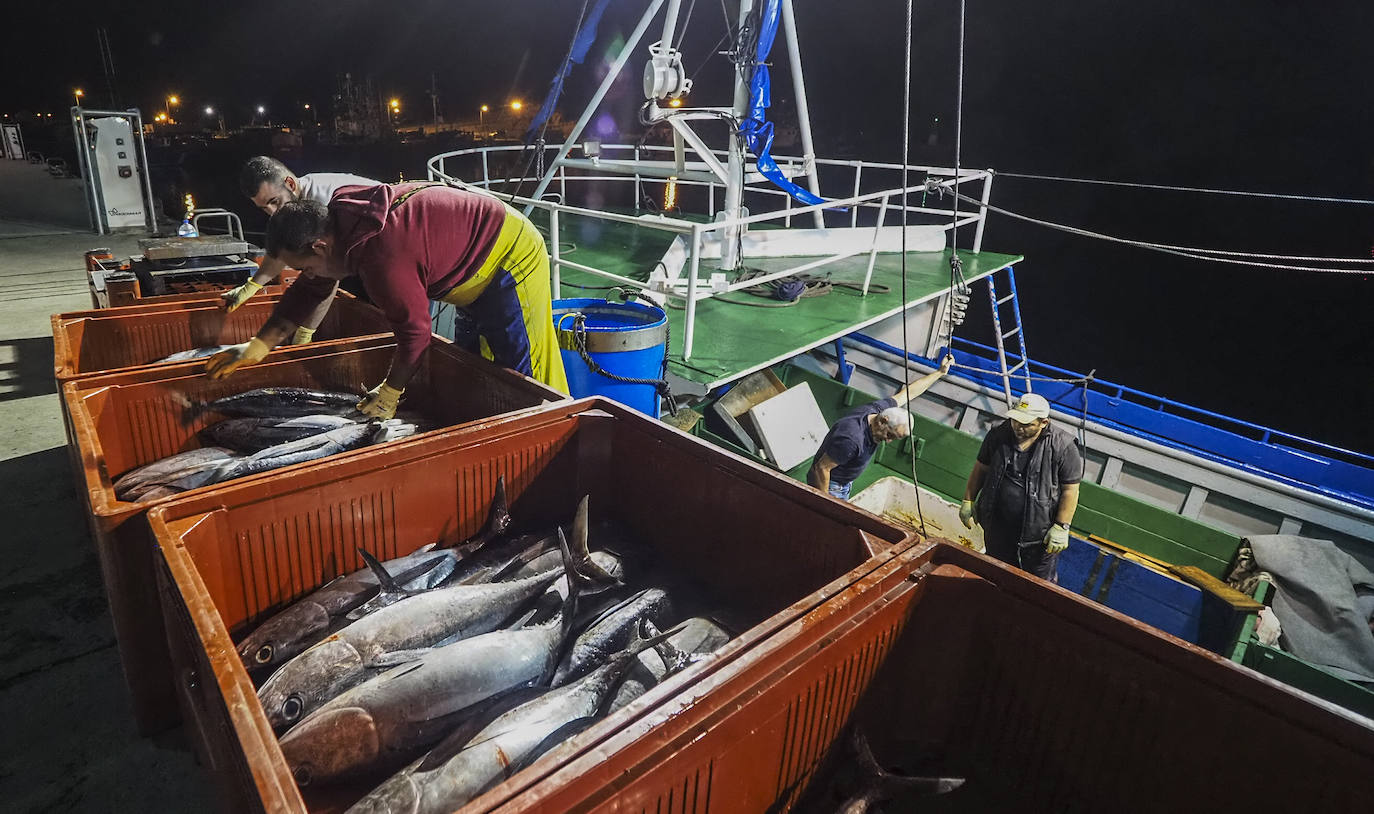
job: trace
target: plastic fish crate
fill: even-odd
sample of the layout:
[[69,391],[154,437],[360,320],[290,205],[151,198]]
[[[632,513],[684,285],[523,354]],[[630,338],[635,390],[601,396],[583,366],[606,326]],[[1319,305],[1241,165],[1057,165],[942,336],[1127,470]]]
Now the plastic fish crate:
[[745,659],[716,671],[681,698],[673,699],[573,759],[567,744],[513,779],[473,803],[474,809],[504,812],[836,812],[845,800],[830,783],[832,771],[854,770],[846,727],[852,723],[866,736],[880,765],[903,774],[964,777],[966,785],[944,796],[896,797],[883,810],[937,812],[1034,811],[1274,811],[1366,812],[1374,789],[1374,730],[1368,721],[952,543],[915,546],[867,575],[805,621],[779,633]]
[[[54,372],[59,384],[79,376],[153,364],[171,354],[200,347],[244,342],[255,335],[271,314],[278,298],[254,298],[231,313],[210,302],[156,304],[58,314],[51,317],[54,341]],[[347,294],[336,298],[318,328],[313,342],[319,343],[392,332],[385,315],[375,307]]]
[[[276,812],[335,811],[370,790],[364,786],[325,795],[299,792],[232,642],[258,622],[336,575],[362,566],[355,549],[362,546],[382,557],[400,556],[430,542],[457,543],[474,533],[483,520],[498,476],[504,476],[516,528],[537,529],[568,521],[582,495],[589,495],[594,548],[597,522],[610,521],[630,538],[615,541],[630,563],[648,556],[662,569],[702,587],[704,602],[739,620],[738,635],[715,656],[693,665],[567,744],[586,751],[663,701],[698,698],[697,682],[726,666],[751,663],[755,649],[785,630],[804,637],[815,609],[912,544],[907,531],[607,400],[591,398],[440,435],[403,447],[375,449],[336,464],[262,482],[229,484],[210,495],[171,500],[148,513],[162,555],[161,592],[180,700],[203,759],[224,780],[234,809]],[[597,750],[598,760],[621,767],[620,757]]]
[[[62,395],[71,418],[79,457],[81,488],[101,566],[125,673],[140,731],[150,734],[176,722],[169,667],[154,583],[151,537],[144,514],[156,501],[133,503],[117,500],[112,485],[114,478],[134,468],[201,445],[196,433],[225,417],[212,411],[193,416],[184,406],[264,386],[300,386],[357,392],[384,379],[395,347],[392,337],[371,337],[330,345],[309,345],[271,354],[264,363],[242,369],[226,380],[212,381],[205,377],[203,359],[75,379],[65,384]],[[567,398],[542,384],[437,340],[423,358],[402,402],[405,408],[422,414],[440,428],[457,426]],[[268,482],[286,472],[303,468],[330,467],[362,451],[355,451],[250,477]],[[211,485],[184,494],[203,494],[222,487]],[[395,446],[415,443],[414,437],[391,443]]]

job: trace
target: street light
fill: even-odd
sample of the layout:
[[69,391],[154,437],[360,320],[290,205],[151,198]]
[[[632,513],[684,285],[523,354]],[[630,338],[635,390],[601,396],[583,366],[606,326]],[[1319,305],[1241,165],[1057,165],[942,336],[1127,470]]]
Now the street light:
[[168,95],[166,98],[166,103],[164,108],[164,112],[168,121],[171,121],[171,107],[179,104],[179,98],[175,95]]
[[83,90],[78,88],[74,90],[74,96],[78,107],[81,103],[81,99],[84,95]]
[[511,109],[516,112],[518,112],[522,109],[523,105],[522,101],[518,100],[513,100],[510,104]]

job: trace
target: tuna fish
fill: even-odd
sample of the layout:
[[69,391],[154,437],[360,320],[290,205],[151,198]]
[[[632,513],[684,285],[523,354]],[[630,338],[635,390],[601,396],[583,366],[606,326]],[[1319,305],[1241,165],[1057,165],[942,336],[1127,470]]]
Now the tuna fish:
[[[482,554],[490,542],[505,532],[511,521],[506,496],[504,475],[500,475],[497,482],[484,527],[477,535],[453,549],[455,556],[454,568],[445,577],[445,584],[456,584],[458,567],[467,565],[468,561]],[[374,597],[348,612],[346,618],[352,622],[381,609],[406,597],[406,591],[381,591]],[[436,584],[427,587],[440,587]]]
[[603,664],[614,654],[624,649],[633,639],[643,619],[665,628],[672,614],[671,603],[666,592],[657,588],[650,588],[636,594],[607,610],[578,636],[555,674],[553,686],[561,686]]
[[532,682],[543,684],[553,675],[561,645],[569,633],[581,582],[564,548],[566,577],[569,584],[559,610],[542,623],[481,634],[416,653],[389,654],[378,661],[402,661],[397,666],[346,691],[318,708],[283,736],[279,744],[299,786],[325,783],[403,760],[416,749],[440,740],[458,715],[500,693]]
[[[562,576],[563,567],[525,579],[485,584],[444,587],[402,600],[343,628],[286,663],[264,683],[257,694],[274,728],[290,727],[326,702],[375,674],[376,668],[386,666],[382,655],[394,651],[429,648],[444,640],[459,640],[493,631]],[[611,559],[598,557],[598,567],[615,566]]]
[[200,347],[189,350],[181,351],[171,354],[155,361],[159,363],[178,362],[198,359],[211,356],[233,346],[229,345],[218,345],[216,346]]
[[543,753],[604,715],[606,703],[617,683],[634,663],[637,654],[659,643],[659,639],[638,637],[632,629],[630,645],[588,675],[564,687],[547,692],[498,716],[473,736],[448,739],[424,758],[392,777],[348,810],[351,814],[442,814],[458,809],[489,788],[513,775]]
[[358,394],[322,391],[297,387],[266,387],[243,392],[194,406],[201,410],[218,412],[230,416],[277,418],[324,414],[357,417],[356,406],[363,397]]
[[[260,672],[273,670],[327,635],[345,622],[345,615],[377,595],[380,589],[379,577],[372,568],[365,568],[335,579],[268,619],[238,645],[238,655],[249,672]],[[407,592],[435,587],[450,575],[459,557],[455,551],[434,551],[436,545],[430,544],[409,555],[380,563]]]
[[392,439],[414,433],[414,425],[403,425],[393,419],[384,422],[353,423],[293,441],[269,447],[242,459],[226,473],[222,481],[267,471],[298,463],[313,461],[369,445],[382,433],[389,433]]
[[275,445],[286,443],[352,424],[352,419],[334,415],[310,415],[294,418],[272,418],[252,417],[234,418],[219,422],[202,431],[201,435],[216,445],[229,448],[242,453],[254,453]]
[[127,495],[136,491],[143,491],[173,480],[191,470],[201,468],[207,464],[236,457],[232,450],[220,447],[204,447],[173,455],[129,471],[114,481],[113,485],[117,496],[122,500],[128,500]]
[[668,647],[661,647],[641,653],[611,702],[610,708],[613,712],[625,706],[662,680],[665,676],[704,658],[727,643],[732,635],[713,621],[700,617],[694,617],[679,625],[665,643]]

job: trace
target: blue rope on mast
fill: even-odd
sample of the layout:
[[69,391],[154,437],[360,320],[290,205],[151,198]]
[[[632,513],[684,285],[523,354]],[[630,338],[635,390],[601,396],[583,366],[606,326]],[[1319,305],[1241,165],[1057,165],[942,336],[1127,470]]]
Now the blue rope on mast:
[[748,115],[740,124],[740,131],[750,151],[755,155],[757,168],[765,178],[803,204],[810,205],[825,203],[824,199],[788,179],[771,155],[775,126],[766,119],[766,112],[771,103],[771,87],[770,72],[766,62],[776,36],[781,12],[780,0],[766,0],[760,11],[757,39],[754,55],[754,71],[750,80],[750,97]]

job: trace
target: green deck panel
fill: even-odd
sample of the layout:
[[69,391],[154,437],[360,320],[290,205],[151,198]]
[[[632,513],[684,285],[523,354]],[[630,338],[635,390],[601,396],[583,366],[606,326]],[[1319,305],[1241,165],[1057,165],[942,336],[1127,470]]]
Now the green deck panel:
[[[900,253],[878,254],[869,295],[837,286],[828,296],[802,299],[795,307],[754,307],[715,299],[698,302],[692,358],[683,359],[686,314],[683,308],[669,307],[670,337],[669,370],[683,378],[711,388],[773,365],[900,312],[903,304]],[[645,282],[673,241],[672,233],[582,217],[565,216],[560,219],[560,257]],[[937,252],[908,252],[905,298],[908,305],[934,299],[949,289],[951,251]],[[1020,255],[960,252],[965,278],[969,283],[1022,260]],[[602,296],[616,284],[584,272],[566,269],[561,272],[562,297]],[[867,269],[868,255],[860,255],[813,270],[811,274],[829,274],[834,281],[862,283]],[[779,270],[820,259],[816,256],[749,260],[750,269]],[[763,303],[778,302],[739,291],[727,295],[730,299]],[[707,279],[712,269],[703,263],[700,276]],[[547,227],[547,216],[535,216],[536,224]],[[886,285],[889,291],[873,290]]]
[[[1172,564],[1197,566],[1220,579],[1240,544],[1238,537],[1087,481],[1081,486],[1079,507],[1073,525],[1080,534],[1092,534]],[[920,453],[917,470],[922,486],[953,502],[959,501],[982,439],[918,415],[913,415],[913,437],[918,439]],[[856,405],[877,399],[840,383],[788,364],[774,371],[788,387],[807,381],[826,421],[832,423]],[[911,481],[910,454],[906,441],[882,444],[868,469],[854,482],[854,494],[883,477],[892,476]],[[754,457],[731,442],[714,435],[699,425],[698,434],[748,457]],[[793,478],[804,481],[810,460],[786,473]]]

